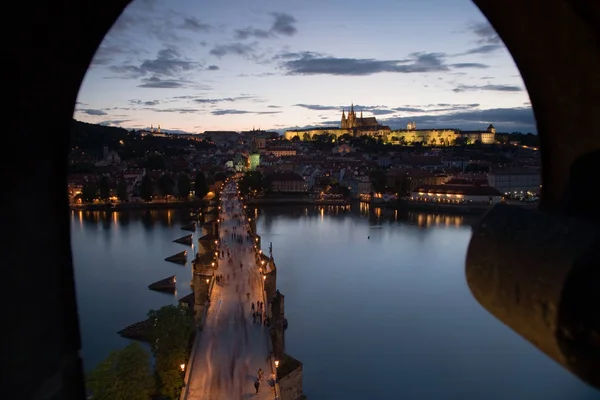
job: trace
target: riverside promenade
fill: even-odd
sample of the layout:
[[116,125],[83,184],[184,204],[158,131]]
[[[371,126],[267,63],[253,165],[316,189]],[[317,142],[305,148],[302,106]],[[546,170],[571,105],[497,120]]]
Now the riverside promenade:
[[[196,337],[189,378],[187,385],[183,390],[182,399],[193,400],[231,400],[246,399],[271,400],[275,399],[275,390],[268,384],[271,371],[271,361],[268,357],[269,351],[269,328],[261,324],[253,323],[251,312],[251,302],[263,301],[263,283],[256,264],[254,252],[250,250],[253,244],[246,240],[247,225],[243,216],[241,203],[237,198],[235,184],[229,184],[224,191],[221,217],[220,236],[221,250],[229,249],[232,259],[230,264],[225,251],[225,257],[219,259],[219,267],[215,273],[229,278],[223,283],[216,283],[211,294],[210,303],[202,330]],[[259,367],[264,371],[264,378],[256,395],[254,385]],[[243,245],[231,238],[231,234],[237,225],[236,231],[243,239]],[[240,218],[234,218],[233,214],[240,214]]]

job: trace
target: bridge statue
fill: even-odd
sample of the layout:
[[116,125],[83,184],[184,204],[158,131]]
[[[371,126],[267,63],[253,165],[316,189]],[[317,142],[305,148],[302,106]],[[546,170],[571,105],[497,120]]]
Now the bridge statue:
[[272,242],[270,242],[269,249],[269,255],[271,259],[273,259],[272,248]]

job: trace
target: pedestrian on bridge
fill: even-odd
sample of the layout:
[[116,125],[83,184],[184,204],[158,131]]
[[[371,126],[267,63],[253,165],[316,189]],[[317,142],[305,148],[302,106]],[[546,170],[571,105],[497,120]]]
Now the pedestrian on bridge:
[[254,387],[256,391],[255,394],[259,393],[260,385],[260,381],[257,379],[254,383]]

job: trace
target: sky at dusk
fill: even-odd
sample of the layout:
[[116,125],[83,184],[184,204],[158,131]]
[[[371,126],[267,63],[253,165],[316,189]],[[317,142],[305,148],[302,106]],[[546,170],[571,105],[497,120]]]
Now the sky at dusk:
[[499,132],[537,132],[528,96],[512,58],[487,21],[470,0],[302,0],[226,0],[212,1],[190,0],[134,0],[108,33],[96,54],[80,90],[74,117],[81,121],[139,129],[160,125],[163,131],[199,133],[211,130],[248,130],[253,128],[280,131],[290,128],[339,125],[342,107],[349,108],[351,103],[366,116],[376,116],[379,122],[394,129],[405,128],[408,121],[417,121],[417,128],[485,129],[492,122]]

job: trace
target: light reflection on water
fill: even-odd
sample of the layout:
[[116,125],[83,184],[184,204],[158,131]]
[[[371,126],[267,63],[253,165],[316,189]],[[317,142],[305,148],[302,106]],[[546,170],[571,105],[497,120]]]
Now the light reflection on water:
[[[597,399],[596,392],[581,383],[483,310],[471,296],[464,279],[464,260],[474,217],[406,212],[360,205],[355,207],[287,207],[256,210],[258,232],[265,246],[273,241],[273,252],[278,268],[278,287],[286,297],[285,311],[290,324],[286,334],[287,352],[304,362],[304,389],[309,398],[328,399],[402,398],[407,399]],[[117,330],[144,318],[149,309],[173,303],[190,292],[190,267],[164,262],[163,258],[188,248],[171,242],[187,233],[179,229],[185,216],[178,211],[154,210],[128,213],[72,212],[72,239],[86,368],[92,367],[114,349],[122,347],[128,342],[115,334]],[[147,284],[177,273],[177,297],[147,290]]]

